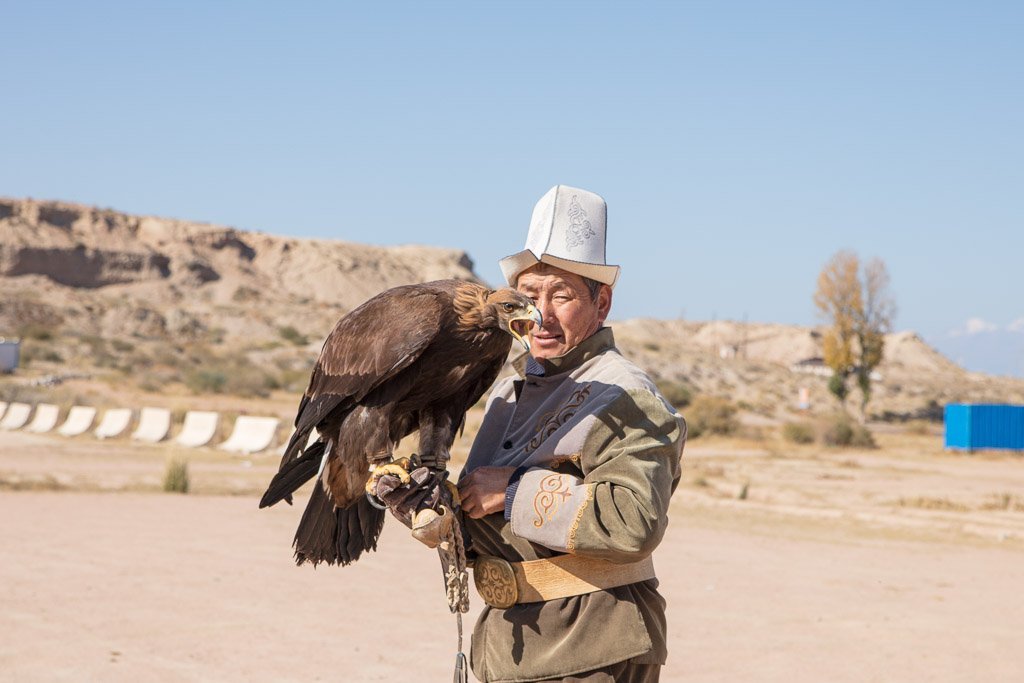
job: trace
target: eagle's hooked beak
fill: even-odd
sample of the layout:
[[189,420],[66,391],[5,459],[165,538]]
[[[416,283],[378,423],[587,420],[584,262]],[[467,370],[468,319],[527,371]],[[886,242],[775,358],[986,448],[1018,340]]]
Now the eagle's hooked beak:
[[[540,327],[543,323],[542,315],[532,303],[525,310],[522,314],[509,319],[509,331],[514,338],[521,343],[528,353],[530,349],[529,332],[534,325]],[[521,325],[522,331],[518,329]]]

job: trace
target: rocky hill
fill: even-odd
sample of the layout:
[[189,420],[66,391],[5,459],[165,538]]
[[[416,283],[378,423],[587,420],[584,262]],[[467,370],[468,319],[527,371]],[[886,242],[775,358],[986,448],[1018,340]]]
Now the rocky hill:
[[442,278],[476,279],[466,252],[417,246],[384,248],[336,241],[290,239],[220,226],[121,213],[68,203],[0,199],[0,277],[9,296],[0,306],[0,327],[17,329],[27,323],[106,337],[127,336],[201,340],[213,330],[225,341],[265,336],[268,330],[290,325],[300,329],[323,330],[340,315],[380,290],[405,283]]
[[[114,387],[127,381],[152,392],[180,385],[194,392],[265,393],[278,389],[300,391],[322,340],[338,317],[382,289],[406,283],[443,278],[477,279],[466,252],[417,246],[379,247],[335,241],[286,238],[227,227],[123,213],[64,202],[0,199],[0,335],[23,337],[23,374],[87,373],[108,379]],[[825,378],[812,360],[821,356],[820,333],[815,329],[781,325],[647,320],[613,322],[620,346],[661,381],[699,392],[724,395],[763,415],[782,415],[795,408],[801,388],[808,392],[812,410],[832,409]],[[890,419],[925,416],[949,400],[1024,400],[1024,381],[966,373],[911,332],[890,335],[871,410]]]

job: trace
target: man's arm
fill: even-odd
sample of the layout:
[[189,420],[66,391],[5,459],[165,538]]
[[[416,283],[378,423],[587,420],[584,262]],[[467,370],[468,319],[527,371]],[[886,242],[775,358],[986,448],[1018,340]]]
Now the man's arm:
[[[631,391],[620,396],[599,413],[578,457],[584,478],[539,467],[517,472],[505,491],[497,488],[493,482],[508,478],[507,468],[482,468],[470,474],[460,487],[468,514],[477,517],[504,509],[515,535],[559,551],[592,556],[620,562],[634,561],[650,553],[661,539],[666,527],[669,499],[679,479],[679,458],[685,438],[685,422],[648,391]],[[508,505],[500,505],[507,496]]]

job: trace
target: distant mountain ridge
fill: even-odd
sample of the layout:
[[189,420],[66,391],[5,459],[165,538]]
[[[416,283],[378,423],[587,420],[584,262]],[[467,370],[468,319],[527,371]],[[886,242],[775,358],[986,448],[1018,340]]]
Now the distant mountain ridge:
[[[418,246],[382,247],[336,241],[288,238],[216,225],[130,214],[67,202],[0,198],[0,336],[27,335],[26,357],[33,367],[95,369],[138,381],[140,371],[153,386],[190,380],[197,372],[239,374],[243,365],[267,374],[286,372],[292,381],[267,380],[266,386],[301,387],[307,368],[338,317],[385,288],[446,277],[479,281],[465,251]],[[823,355],[819,329],[784,325],[668,320],[627,320],[611,323],[621,349],[660,381],[687,385],[695,391],[726,396],[768,416],[795,409],[801,389],[809,396],[814,412],[834,408],[824,377],[795,371],[794,364]],[[877,414],[906,418],[935,414],[936,406],[956,400],[1024,402],[1024,381],[966,372],[910,331],[887,335],[885,357],[870,409]]]

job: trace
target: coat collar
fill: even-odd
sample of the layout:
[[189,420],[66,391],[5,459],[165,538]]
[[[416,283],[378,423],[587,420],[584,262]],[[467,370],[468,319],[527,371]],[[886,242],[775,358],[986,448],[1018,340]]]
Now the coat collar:
[[[587,361],[600,354],[615,347],[614,339],[611,327],[603,327],[563,355],[548,359],[542,359],[538,361],[544,369],[544,376],[548,377],[572,371]],[[521,378],[526,377],[526,366],[529,355],[524,353],[512,361],[513,367]]]

